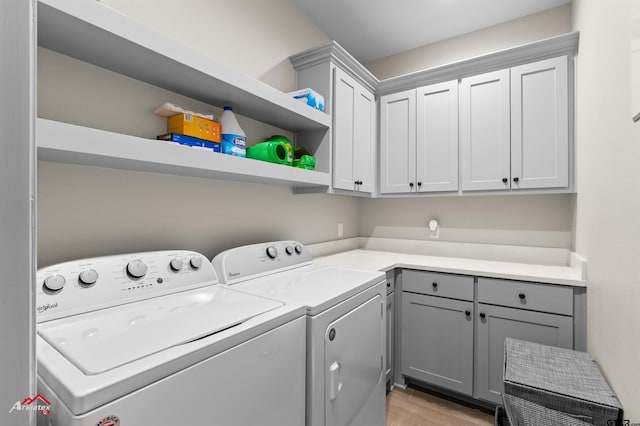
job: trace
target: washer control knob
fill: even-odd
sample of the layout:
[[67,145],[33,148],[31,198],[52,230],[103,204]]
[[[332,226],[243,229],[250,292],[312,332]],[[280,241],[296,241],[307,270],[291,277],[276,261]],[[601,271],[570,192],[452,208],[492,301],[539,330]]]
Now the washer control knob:
[[147,272],[147,265],[140,259],[135,259],[127,264],[126,269],[127,273],[131,276],[135,278],[140,278],[144,276]]
[[65,278],[61,275],[51,275],[45,279],[43,284],[44,288],[50,291],[56,292],[62,289],[66,282]]
[[79,275],[79,282],[84,285],[92,285],[96,283],[98,278],[98,273],[93,269],[89,269],[82,271]]
[[285,251],[287,255],[292,255],[294,250],[292,246],[286,246]]
[[303,250],[303,247],[299,244],[298,243],[295,247],[295,251],[297,254],[301,254]]
[[275,246],[268,246],[266,249],[266,253],[269,258],[274,259],[277,257],[278,253],[278,252]]
[[175,258],[171,260],[169,265],[171,270],[174,272],[179,272],[183,267],[183,260],[179,258]]
[[190,259],[190,265],[193,269],[197,269],[196,270],[200,268],[202,264],[202,258],[200,257],[195,256]]

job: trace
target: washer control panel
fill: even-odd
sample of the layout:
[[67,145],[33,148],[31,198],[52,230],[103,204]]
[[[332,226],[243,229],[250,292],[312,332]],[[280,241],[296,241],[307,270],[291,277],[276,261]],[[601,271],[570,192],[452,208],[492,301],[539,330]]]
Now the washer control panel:
[[36,314],[37,322],[59,318],[131,302],[218,283],[216,272],[205,256],[197,252],[178,250],[135,253],[84,259],[62,263],[43,268],[37,271],[36,280]]
[[229,285],[268,274],[311,264],[312,258],[309,252],[301,243],[294,241],[277,241],[237,247],[218,254],[212,261],[221,282]]

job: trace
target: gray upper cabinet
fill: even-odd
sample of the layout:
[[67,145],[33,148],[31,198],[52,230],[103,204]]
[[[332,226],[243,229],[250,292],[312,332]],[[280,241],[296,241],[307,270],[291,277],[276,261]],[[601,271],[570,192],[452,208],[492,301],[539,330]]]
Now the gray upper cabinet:
[[354,159],[354,177],[358,182],[357,190],[362,192],[373,193],[376,187],[375,182],[376,177],[375,170],[375,157],[377,138],[376,131],[377,119],[375,97],[372,93],[363,88],[357,95],[355,104]]
[[[390,197],[425,194],[462,195],[469,193],[515,192],[566,193],[574,190],[573,132],[573,59],[578,47],[578,33],[572,33],[380,81],[334,41],[289,57],[296,71],[296,86],[311,87],[327,95],[327,111],[332,117],[331,144],[328,136],[310,142],[320,158],[330,157],[331,186],[328,191],[339,194]],[[305,139],[317,131],[298,132]]]
[[416,179],[418,192],[458,191],[458,80],[417,88],[417,132]]
[[523,65],[511,68],[511,188],[544,188],[565,187],[569,185],[569,123],[567,57],[560,57]]
[[460,115],[461,187],[462,191],[471,190],[499,190],[509,188],[510,174],[510,111],[509,88],[509,70],[501,70],[467,78],[461,80],[460,89]]
[[567,57],[563,56],[462,79],[460,87],[460,117],[461,187],[463,191],[485,190],[569,188],[569,107]]
[[[378,80],[334,40],[319,46],[299,53],[289,58],[296,72],[296,87],[301,88],[311,88],[324,96],[326,113],[331,116],[331,131],[325,135],[321,135],[321,140],[315,143],[322,159],[325,153],[330,160],[331,186],[326,191],[311,189],[307,191],[303,188],[296,192],[328,192],[342,195],[371,196],[376,192],[377,186],[376,164],[377,160],[377,107],[375,92]],[[303,132],[304,137],[314,136],[317,140],[317,132]],[[309,145],[314,146],[313,141]]]
[[416,90],[409,90],[380,97],[380,159],[381,166],[380,193],[404,193],[411,192],[416,183],[415,179],[416,167],[415,157],[416,147]]
[[374,190],[373,173],[374,162],[373,157],[375,138],[375,100],[374,95],[340,68],[334,68],[333,126],[333,186],[338,189],[353,190],[370,193]]
[[455,80],[381,97],[381,193],[458,191],[458,82]]

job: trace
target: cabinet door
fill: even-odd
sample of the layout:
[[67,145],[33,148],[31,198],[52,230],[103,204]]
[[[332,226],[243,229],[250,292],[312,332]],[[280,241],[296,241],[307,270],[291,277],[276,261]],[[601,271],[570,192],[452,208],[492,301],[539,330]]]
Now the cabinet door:
[[522,65],[511,69],[511,188],[544,188],[569,186],[568,89],[567,56]]
[[497,190],[510,188],[510,107],[509,84],[509,70],[502,70],[460,80],[460,114],[461,186],[462,190]]
[[482,304],[478,304],[477,329],[477,350],[475,367],[476,375],[474,397],[500,404],[502,403],[504,350],[504,339],[509,337],[547,345],[573,349],[573,317],[542,313]]
[[453,191],[458,190],[458,80],[428,86],[417,89],[416,97],[417,107],[417,151],[416,179],[418,192]]
[[393,378],[394,349],[394,316],[395,312],[394,307],[394,294],[393,292],[387,295],[387,316],[386,320],[387,324],[386,359],[386,380],[388,381]]
[[404,193],[412,191],[415,186],[416,164],[415,160],[416,146],[416,90],[411,90],[380,97],[380,118],[381,168],[380,193]]
[[467,395],[472,395],[473,363],[473,303],[438,297],[402,292],[402,374]]
[[356,186],[358,191],[372,193],[374,189],[374,158],[375,126],[376,122],[375,117],[376,112],[374,95],[363,87],[359,86],[354,103],[355,108],[354,119],[354,150],[353,154],[354,174],[353,172],[354,181],[362,182]]
[[334,68],[333,126],[333,164],[332,171],[334,188],[349,190],[356,190],[355,180],[353,172],[355,119],[355,107],[358,89],[358,83],[352,78],[339,68]]

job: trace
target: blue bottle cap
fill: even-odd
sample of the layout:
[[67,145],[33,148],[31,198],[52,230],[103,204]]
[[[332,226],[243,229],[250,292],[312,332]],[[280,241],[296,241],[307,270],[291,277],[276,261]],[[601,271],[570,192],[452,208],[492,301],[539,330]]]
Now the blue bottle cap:
[[222,109],[232,111],[232,107],[230,106],[224,106],[224,108]]

